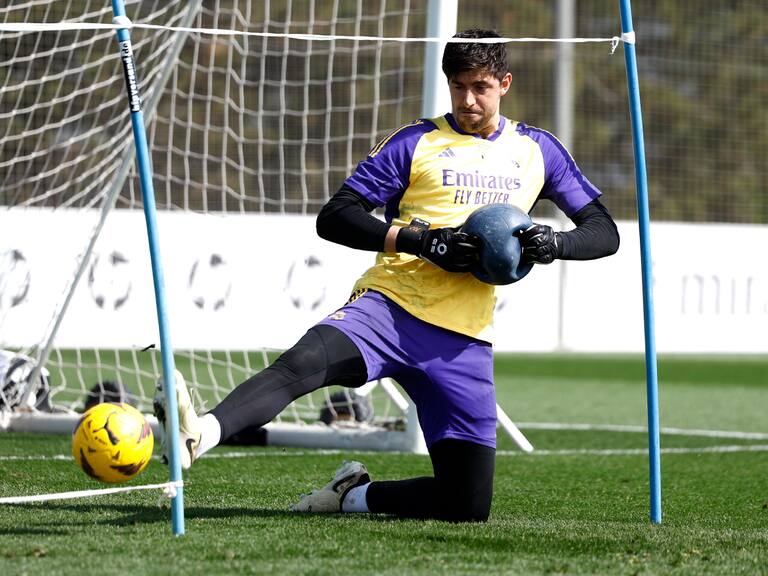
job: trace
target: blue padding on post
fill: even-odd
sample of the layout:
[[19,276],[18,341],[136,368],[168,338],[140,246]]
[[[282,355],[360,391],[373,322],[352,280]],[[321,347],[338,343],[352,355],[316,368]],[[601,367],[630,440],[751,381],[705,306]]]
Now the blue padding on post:
[[[137,158],[152,269],[162,357],[164,386],[167,411],[167,435],[170,442],[170,481],[176,483],[182,480],[178,435],[178,413],[175,389],[173,348],[170,343],[163,273],[161,262],[156,220],[156,209],[149,154],[139,91],[139,79],[133,59],[129,31],[122,27],[117,33],[126,80],[127,91]],[[184,534],[184,512],[183,487],[179,486],[172,500],[172,528],[174,536]],[[123,0],[112,0],[114,18],[122,21],[126,14]]]
[[[652,282],[652,260],[650,246],[649,205],[643,127],[635,45],[624,41],[624,48],[635,161],[638,215],[640,238],[642,278],[642,288],[644,311],[646,376],[649,444],[650,504],[650,518],[653,523],[661,523],[662,518],[658,391]],[[632,17],[630,0],[619,0],[623,35],[633,33]]]

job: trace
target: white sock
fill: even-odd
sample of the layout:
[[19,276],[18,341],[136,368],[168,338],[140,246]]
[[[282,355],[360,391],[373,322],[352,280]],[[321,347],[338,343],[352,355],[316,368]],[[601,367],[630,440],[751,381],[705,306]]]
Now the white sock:
[[196,459],[206,452],[218,445],[221,439],[221,425],[214,415],[210,414],[205,414],[199,418],[201,433],[200,443],[195,455]]
[[352,488],[345,496],[342,502],[342,512],[369,512],[366,499],[367,490],[370,485],[370,482],[366,484]]

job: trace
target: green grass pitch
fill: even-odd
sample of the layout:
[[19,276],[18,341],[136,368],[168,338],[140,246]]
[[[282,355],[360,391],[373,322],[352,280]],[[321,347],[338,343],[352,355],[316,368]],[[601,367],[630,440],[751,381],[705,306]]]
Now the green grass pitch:
[[[647,436],[632,429],[645,424],[645,385],[642,358],[636,356],[500,355],[497,360],[498,400],[537,448],[533,455],[523,455],[500,433],[492,517],[487,524],[460,525],[431,521],[407,521],[370,515],[304,516],[287,513],[287,506],[300,493],[325,482],[342,459],[361,459],[375,478],[398,479],[431,472],[426,456],[383,453],[326,452],[273,448],[218,448],[198,462],[185,477],[186,536],[171,536],[169,506],[153,491],[26,505],[0,505],[0,574],[276,574],[375,574],[379,575],[428,574],[768,574],[768,358],[661,357],[659,365],[662,447],[663,524],[649,523]],[[68,459],[69,438],[30,434],[0,434],[0,497],[99,488]],[[164,482],[166,469],[156,460],[133,484]],[[738,434],[704,435],[696,430],[742,432]]]

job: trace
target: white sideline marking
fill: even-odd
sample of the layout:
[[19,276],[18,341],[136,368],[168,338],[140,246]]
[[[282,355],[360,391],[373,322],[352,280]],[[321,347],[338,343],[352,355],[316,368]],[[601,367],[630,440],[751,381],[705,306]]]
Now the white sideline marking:
[[[648,454],[648,448],[638,448],[636,449],[575,449],[553,450],[536,450],[528,454],[517,451],[506,450],[496,452],[501,456],[555,456],[559,455],[572,456],[586,455],[591,456],[629,456],[638,455],[642,456]],[[670,454],[732,453],[743,452],[768,452],[768,445],[723,445],[717,446],[690,448],[660,448],[661,455]]]
[[[585,455],[590,456],[612,456],[645,455],[649,452],[647,448],[637,448],[633,449],[573,449],[551,450],[536,450],[530,453],[514,450],[501,450],[496,453],[500,456],[556,456],[560,455],[573,456]],[[283,456],[296,457],[324,455],[361,454],[384,454],[383,452],[348,450],[309,450],[311,451],[259,452],[209,452],[200,459],[228,459],[251,458]],[[758,445],[726,445],[690,448],[661,448],[661,454],[735,453],[742,452],[768,452],[768,443]],[[70,455],[61,455],[48,456],[0,456],[0,461],[41,461],[48,460],[69,461],[74,460]]]
[[[649,452],[647,448],[638,448],[636,449],[573,449],[551,450],[535,450],[531,452],[525,452],[518,450],[502,450],[496,452],[498,456],[546,456],[567,455],[610,456],[645,455]],[[338,455],[352,452],[358,454],[383,454],[379,452],[350,450],[352,451],[330,450],[285,452],[279,453],[233,452],[225,452],[207,453],[202,458],[222,459],[235,458],[244,458],[256,456],[272,456],[277,455],[288,456],[329,455]],[[661,454],[727,453],[742,452],[768,452],[768,444],[763,445],[727,445],[691,448],[661,448]]]
[[[629,425],[595,424],[567,423],[557,423],[535,422],[523,423],[517,422],[518,427],[522,429],[559,430],[600,431],[633,432],[647,432],[647,426]],[[694,429],[687,429],[672,427],[660,427],[660,433],[667,435],[696,436],[718,438],[746,439],[757,440],[768,440],[768,433],[733,431]]]
[[[646,433],[648,427],[635,425],[572,423],[529,422],[517,424],[520,429],[599,431]],[[691,436],[750,440],[768,440],[768,433],[674,428],[676,427],[661,427],[660,434],[667,435]],[[336,449],[314,449],[309,451],[273,452],[220,452],[206,454],[203,458],[237,458],[280,455],[289,456],[322,455],[337,455],[348,452]],[[768,445],[734,445],[691,448],[661,448],[661,454],[687,454],[716,452],[755,452],[768,451]],[[640,455],[648,453],[646,447],[636,449],[578,449],[556,450],[536,450],[530,454],[539,456],[556,455]],[[0,461],[72,460],[71,455],[60,454],[56,455],[6,456],[0,455]],[[512,455],[519,456],[526,454],[518,451],[497,451],[498,455]],[[364,451],[350,450],[356,453],[367,453]]]
[[[216,459],[277,456],[299,456],[322,455],[337,455],[350,452],[376,454],[382,452],[350,450],[349,451],[321,449],[307,451],[275,452],[225,452],[221,451],[213,453],[207,453],[200,458],[205,459]],[[21,455],[0,455],[0,461],[44,461],[48,460],[65,461],[73,461],[74,459],[71,455],[63,454],[55,455],[31,455],[27,456]],[[160,455],[154,455],[151,460],[160,460]]]
[[0,456],[0,461],[23,461],[54,460],[73,460],[74,458],[70,455],[59,454],[57,455],[44,455],[22,456],[6,455],[8,456]]

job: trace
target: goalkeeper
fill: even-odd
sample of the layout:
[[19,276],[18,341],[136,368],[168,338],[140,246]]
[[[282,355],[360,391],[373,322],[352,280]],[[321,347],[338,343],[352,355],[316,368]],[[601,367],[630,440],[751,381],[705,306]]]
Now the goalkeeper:
[[[355,387],[387,375],[396,379],[414,401],[433,466],[433,476],[393,481],[372,481],[363,463],[344,462],[328,485],[301,498],[291,509],[306,512],[368,512],[454,521],[486,521],[491,509],[496,439],[496,405],[493,379],[492,326],[494,287],[479,281],[469,272],[479,258],[478,242],[457,229],[474,210],[485,203],[509,203],[529,212],[538,200],[552,200],[576,225],[572,231],[556,232],[546,225],[533,225],[520,236],[525,262],[548,264],[555,259],[589,260],[609,255],[618,250],[619,234],[611,217],[599,200],[600,191],[585,178],[561,143],[548,132],[502,117],[498,106],[512,83],[503,43],[478,43],[471,39],[500,37],[490,30],[467,30],[455,36],[470,41],[448,43],[441,60],[452,102],[452,111],[438,118],[417,120],[396,130],[373,148],[316,218],[319,236],[355,249],[378,252],[374,265],[357,281],[350,301],[311,329],[269,367],[242,383],[208,414],[197,417],[182,379],[177,375],[183,467],[187,467],[203,453],[244,428],[266,424],[294,399],[328,385]],[[376,207],[384,207],[385,222],[370,214]]]

